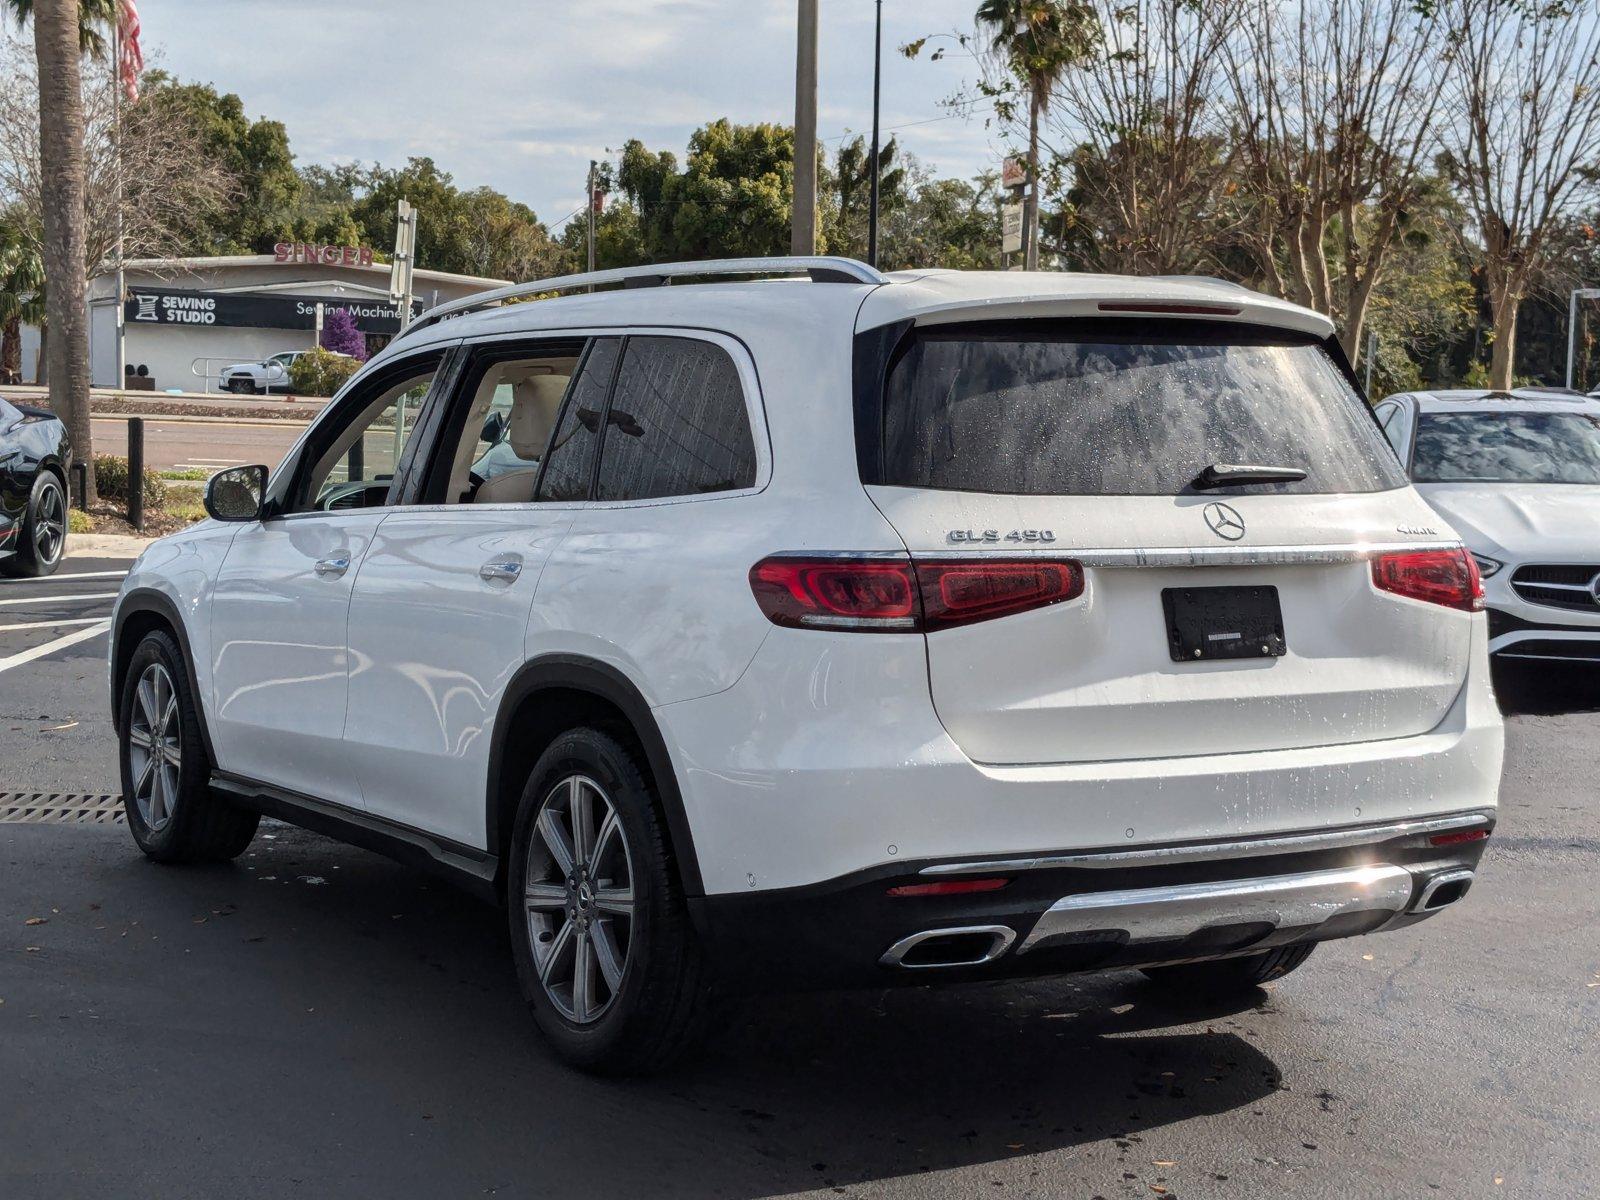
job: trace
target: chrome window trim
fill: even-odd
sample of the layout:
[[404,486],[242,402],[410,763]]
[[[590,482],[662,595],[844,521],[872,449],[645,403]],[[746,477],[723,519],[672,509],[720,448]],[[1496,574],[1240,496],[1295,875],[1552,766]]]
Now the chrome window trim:
[[1332,850],[1386,842],[1390,840],[1488,826],[1489,815],[1477,812],[1434,818],[1378,824],[1244,840],[1192,843],[1117,851],[1102,851],[931,865],[918,872],[925,876],[1006,873],[1058,868],[1114,869]]

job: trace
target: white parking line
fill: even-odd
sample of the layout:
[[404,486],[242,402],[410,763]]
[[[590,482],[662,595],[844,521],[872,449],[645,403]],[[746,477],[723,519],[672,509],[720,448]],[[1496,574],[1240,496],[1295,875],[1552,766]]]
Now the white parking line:
[[58,596],[32,596],[9,599],[0,599],[0,606],[34,605],[115,599],[118,593],[97,593],[93,594],[73,594]]
[[91,617],[62,620],[51,620],[0,625],[0,633],[6,632],[30,630],[45,628],[80,626],[91,624],[106,619],[102,617]]
[[9,587],[33,583],[50,583],[74,580],[110,578],[123,578],[129,573],[125,570],[86,572],[8,579],[1,587]]
[[109,631],[111,622],[106,618],[87,628],[68,634],[37,647],[5,658],[0,658],[0,674],[98,636]]

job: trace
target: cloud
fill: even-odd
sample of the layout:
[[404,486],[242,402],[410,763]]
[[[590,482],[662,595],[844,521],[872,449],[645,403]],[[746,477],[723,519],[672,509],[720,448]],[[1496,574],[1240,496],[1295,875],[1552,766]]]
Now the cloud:
[[[284,121],[300,162],[398,160],[429,154],[463,186],[493,185],[555,221],[580,202],[587,161],[633,137],[680,154],[693,128],[721,116],[743,121],[792,120],[795,0],[607,0],[576,5],[543,0],[352,0],[334,6],[318,0],[165,0],[140,6],[146,43],[164,50],[164,66],[181,78],[207,81],[241,96],[250,114]],[[898,130],[902,145],[943,174],[970,175],[995,164],[993,140],[980,119],[947,119],[939,103],[963,84],[960,59],[907,61],[896,48],[917,36],[971,25],[972,0],[922,0],[918,4],[885,5],[884,125]],[[823,0],[820,34],[819,134],[832,146],[845,131],[870,131],[872,6],[867,0]]]

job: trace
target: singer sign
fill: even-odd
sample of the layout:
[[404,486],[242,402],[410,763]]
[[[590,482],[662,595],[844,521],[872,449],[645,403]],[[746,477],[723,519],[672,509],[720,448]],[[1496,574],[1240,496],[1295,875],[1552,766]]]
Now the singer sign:
[[277,263],[305,263],[330,266],[348,266],[371,267],[374,262],[374,250],[365,246],[318,245],[301,243],[277,243],[274,248],[274,257]]

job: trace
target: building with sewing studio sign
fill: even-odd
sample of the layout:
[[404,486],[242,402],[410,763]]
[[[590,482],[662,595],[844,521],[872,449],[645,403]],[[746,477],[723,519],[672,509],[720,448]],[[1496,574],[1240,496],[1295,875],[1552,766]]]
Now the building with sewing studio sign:
[[[390,266],[376,262],[371,248],[283,243],[272,254],[127,261],[122,308],[125,327],[125,358],[129,374],[142,374],[156,390],[191,391],[217,390],[217,373],[228,364],[263,360],[280,352],[310,348],[315,344],[319,303],[325,316],[335,308],[347,310],[366,339],[369,355],[384,346],[400,328],[399,313],[389,294]],[[107,272],[89,281],[91,373],[95,387],[120,387],[117,368],[116,323],[118,301],[115,274]],[[414,271],[415,312],[499,286],[506,281],[423,270]],[[25,342],[24,370],[31,366]]]

